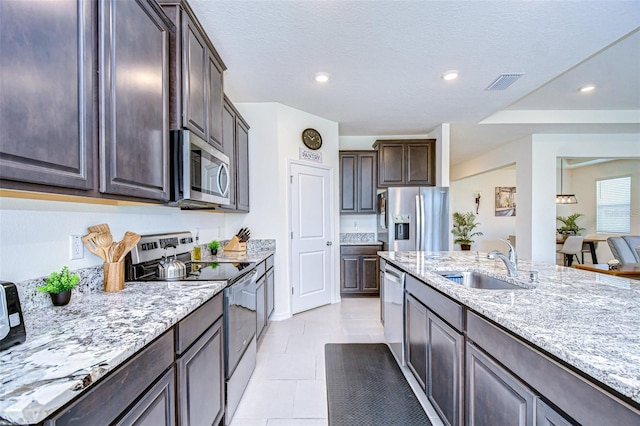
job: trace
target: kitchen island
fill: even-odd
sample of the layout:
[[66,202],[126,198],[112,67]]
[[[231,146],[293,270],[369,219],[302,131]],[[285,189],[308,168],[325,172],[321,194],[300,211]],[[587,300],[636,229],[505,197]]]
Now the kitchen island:
[[[640,309],[640,282],[553,265],[520,261],[518,278],[507,278],[504,262],[486,258],[486,253],[464,252],[378,252],[381,258],[405,271],[420,282],[461,306],[464,317],[458,331],[467,346],[462,353],[467,359],[461,362],[462,370],[467,370],[466,385],[475,378],[468,375],[475,366],[469,357],[482,341],[492,343],[478,351],[482,357],[487,354],[507,369],[516,382],[525,382],[533,398],[558,407],[581,424],[640,424],[640,329],[637,322]],[[485,290],[464,287],[432,271],[481,271],[489,275],[529,287],[517,290]],[[583,384],[589,393],[595,389],[605,397],[602,401],[572,400]],[[562,396],[559,401],[544,392],[545,387],[565,373],[576,383],[552,383],[561,388],[551,392]],[[471,416],[469,403],[474,399],[468,388],[459,394],[466,402],[465,416]],[[591,410],[599,411],[607,422],[599,423],[597,417],[583,417]],[[610,415],[620,409],[627,410],[622,423]],[[558,367],[558,372],[547,378],[543,366]],[[538,272],[538,282],[530,282],[528,273],[533,270]],[[542,382],[529,383],[526,376],[531,373],[532,377],[545,378]],[[509,352],[511,346],[519,351],[513,357]],[[593,407],[603,401],[607,404]]]
[[[27,337],[26,342],[0,352],[0,424],[25,424],[40,423],[64,407],[68,407],[106,379],[113,376],[123,366],[151,347],[170,348],[169,353],[161,353],[172,363],[176,356],[173,352],[173,328],[193,312],[206,305],[223,291],[225,283],[200,281],[185,282],[126,282],[124,290],[109,294],[100,290],[74,294],[69,305],[63,307],[41,306],[24,314]],[[273,254],[272,249],[242,255],[242,259],[261,262]],[[103,410],[109,409],[109,401],[103,401]],[[180,338],[180,333],[176,332],[176,343]],[[158,342],[168,343],[159,347]]]

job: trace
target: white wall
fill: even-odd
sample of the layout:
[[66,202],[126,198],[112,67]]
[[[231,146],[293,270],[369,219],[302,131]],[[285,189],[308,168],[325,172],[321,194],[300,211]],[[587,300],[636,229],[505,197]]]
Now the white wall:
[[118,206],[24,199],[2,197],[0,201],[0,279],[7,281],[16,282],[48,275],[66,265],[72,270],[103,264],[102,260],[85,248],[83,259],[69,260],[70,243],[69,235],[87,235],[87,227],[103,223],[108,224],[116,241],[121,239],[125,231],[132,231],[141,234],[177,231],[192,231],[195,236],[196,228],[200,228],[200,239],[201,243],[216,239],[223,239],[230,236],[225,230],[225,213],[182,211],[178,208],[161,206]]
[[[495,187],[506,186],[516,186],[516,172],[515,167],[508,167],[452,182],[450,188],[451,199],[450,204],[450,212],[465,212],[472,211],[475,215],[475,197],[477,193],[481,192],[480,205],[475,220],[481,224],[476,230],[483,232],[484,236],[474,237],[475,242],[472,246],[472,250],[486,252],[496,249],[504,252],[507,245],[498,239],[507,239],[508,235],[516,233],[516,221],[519,214],[518,193],[516,197],[516,217],[503,217],[495,216]],[[450,247],[459,251],[459,246],[453,244],[453,236],[450,235]]]
[[584,158],[600,158],[604,157],[627,158],[640,158],[640,134],[536,134],[529,137],[513,142],[479,156],[472,160],[453,166],[451,172],[452,180],[461,179],[505,166],[512,163],[516,164],[516,184],[518,196],[518,212],[516,227],[518,252],[522,258],[551,263],[555,263],[555,247],[556,209],[555,198],[557,183],[556,169],[557,157]]
[[290,281],[290,226],[288,165],[290,160],[299,160],[299,148],[304,147],[301,141],[301,133],[306,128],[314,128],[322,134],[323,144],[319,151],[322,155],[322,164],[332,168],[334,187],[332,236],[334,241],[332,258],[333,270],[332,302],[339,301],[339,246],[339,230],[338,226],[339,206],[338,124],[320,117],[276,103],[237,103],[236,107],[251,126],[249,133],[250,141],[250,182],[251,212],[243,217],[237,219],[228,214],[226,226],[248,226],[252,229],[262,229],[265,238],[276,239],[277,254],[275,258],[276,276],[274,319],[284,319],[291,316]]

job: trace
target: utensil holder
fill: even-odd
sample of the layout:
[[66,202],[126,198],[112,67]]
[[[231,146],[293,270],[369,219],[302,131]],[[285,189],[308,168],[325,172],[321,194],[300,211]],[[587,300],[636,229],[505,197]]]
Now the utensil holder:
[[106,261],[103,266],[104,268],[104,292],[116,292],[124,289],[124,262],[117,262],[111,263]]

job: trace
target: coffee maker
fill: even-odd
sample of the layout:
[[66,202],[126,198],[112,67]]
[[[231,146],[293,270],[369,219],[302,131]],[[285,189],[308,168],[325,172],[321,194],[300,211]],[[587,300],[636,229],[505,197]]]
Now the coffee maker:
[[17,289],[14,283],[0,281],[0,350],[4,350],[17,344],[24,342],[26,338],[26,334],[22,312],[20,305],[19,297]]

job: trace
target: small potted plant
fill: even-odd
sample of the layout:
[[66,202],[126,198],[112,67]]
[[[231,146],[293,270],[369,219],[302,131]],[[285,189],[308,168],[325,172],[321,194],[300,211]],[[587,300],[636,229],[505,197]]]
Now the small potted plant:
[[220,246],[220,244],[218,241],[214,240],[213,240],[207,244],[211,252],[212,257],[217,255],[217,252]]
[[575,213],[565,217],[559,215],[556,219],[564,225],[558,228],[557,229],[557,233],[561,235],[564,240],[569,236],[576,235],[580,235],[581,231],[586,229],[580,227],[577,223],[577,219],[585,215],[579,213]]
[[450,232],[455,236],[454,243],[456,244],[460,244],[461,250],[468,251],[471,249],[471,245],[474,241],[472,238],[476,236],[482,236],[483,232],[471,232],[481,223],[476,223],[475,220],[476,216],[471,212],[464,213],[456,212],[453,215],[453,221],[454,227]]
[[60,273],[56,272],[52,272],[50,276],[44,279],[45,285],[38,287],[38,290],[42,292],[49,293],[53,304],[56,306],[62,306],[69,303],[72,289],[79,283],[80,279],[79,275],[70,273],[68,267],[64,266]]

